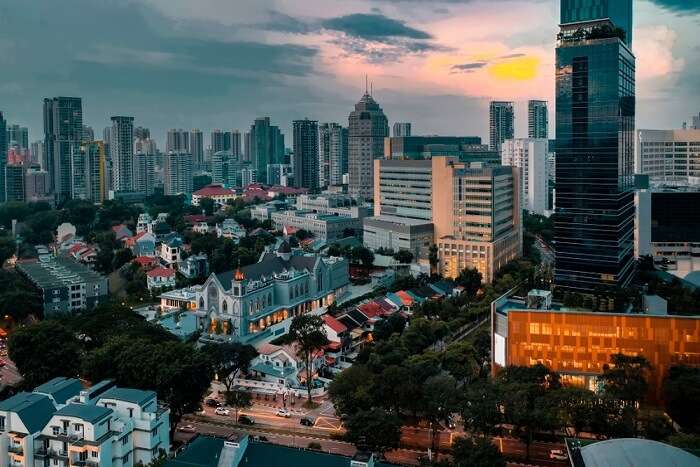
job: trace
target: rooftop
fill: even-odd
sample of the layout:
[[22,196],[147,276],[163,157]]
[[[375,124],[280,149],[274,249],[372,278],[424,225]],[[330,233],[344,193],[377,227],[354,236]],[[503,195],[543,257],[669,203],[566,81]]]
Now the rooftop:
[[72,417],[81,419],[89,423],[94,424],[107,417],[113,413],[112,409],[104,407],[88,404],[69,404],[55,412],[55,416]]
[[57,377],[35,388],[33,392],[49,395],[59,404],[65,404],[66,401],[78,395],[82,389],[82,386],[79,380],[74,378]]
[[222,196],[227,195],[234,196],[235,192],[232,190],[224,187],[220,185],[209,185],[193,193],[193,195],[202,196]]
[[54,405],[48,397],[42,394],[21,392],[13,396],[0,402],[0,411],[12,412],[16,413],[29,433],[36,433],[42,430],[51,418],[56,410]]
[[157,396],[154,391],[140,390],[138,389],[114,387],[101,394],[98,399],[112,399],[132,403],[143,407]]
[[69,258],[61,257],[56,257],[49,261],[43,262],[39,261],[30,263],[23,263],[16,265],[19,269],[41,288],[52,288],[88,282],[97,282],[105,279],[103,276],[83,265]]
[[693,455],[681,449],[659,442],[648,440],[631,438],[601,441],[586,445],[580,449],[584,467],[655,467],[659,466],[670,467],[695,467],[700,466],[700,458]]

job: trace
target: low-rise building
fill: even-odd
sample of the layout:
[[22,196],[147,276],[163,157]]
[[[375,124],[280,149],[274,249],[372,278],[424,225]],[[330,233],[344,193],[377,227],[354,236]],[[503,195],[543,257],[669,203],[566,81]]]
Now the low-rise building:
[[177,234],[171,234],[162,240],[158,248],[158,255],[165,265],[173,267],[181,261],[181,256],[183,245],[183,239]]
[[192,206],[199,206],[201,200],[205,198],[212,199],[216,205],[221,206],[225,205],[230,201],[235,200],[238,196],[234,190],[218,185],[208,185],[192,194]]
[[17,264],[17,269],[26,277],[41,291],[44,307],[44,316],[48,318],[58,315],[77,312],[81,310],[92,309],[102,302],[106,301],[109,293],[107,278],[68,257],[50,257],[43,261]]
[[209,273],[209,267],[207,255],[204,253],[196,255],[192,255],[188,257],[183,261],[178,264],[179,272],[188,279],[192,279],[206,277]]
[[147,279],[147,286],[149,290],[175,287],[176,283],[176,274],[175,269],[159,267],[151,270],[146,273]]
[[362,228],[362,220],[358,218],[342,217],[337,215],[323,214],[318,214],[311,211],[295,210],[289,210],[271,213],[271,218],[276,229],[281,230],[286,226],[292,227],[305,230],[311,233],[317,238],[329,242],[347,237],[348,231],[359,232]]
[[372,250],[382,249],[396,251],[405,250],[411,252],[415,258],[428,258],[430,247],[433,243],[434,230],[431,222],[418,219],[400,218],[389,216],[380,216],[378,217],[368,217],[363,220],[363,240],[364,246]]
[[201,235],[205,235],[209,233],[210,229],[210,227],[207,222],[201,221],[203,222],[198,222],[193,225],[192,227],[192,231]]
[[[253,376],[261,378],[265,381],[282,385],[285,387],[300,388],[303,378],[300,374],[305,368],[305,363],[303,359],[299,357],[296,345],[276,345],[267,343],[257,347],[258,355],[250,364],[250,371]],[[312,360],[312,376],[323,364],[323,351],[318,351]]]
[[156,237],[147,230],[143,230],[138,234],[125,240],[125,246],[130,249],[135,256],[156,256]]
[[286,201],[278,200],[274,200],[260,205],[255,206],[250,209],[252,219],[255,219],[261,222],[271,219],[271,214],[275,212],[286,210],[289,206]]
[[296,197],[296,208],[301,211],[308,211],[320,214],[327,214],[351,218],[363,218],[371,214],[370,209],[362,205],[358,205],[357,201],[347,194],[339,193],[324,192],[323,194],[317,195],[302,194]]
[[216,229],[217,237],[222,238],[220,237],[231,239],[237,241],[246,236],[246,230],[237,222],[233,219],[227,218],[220,224],[216,224]]

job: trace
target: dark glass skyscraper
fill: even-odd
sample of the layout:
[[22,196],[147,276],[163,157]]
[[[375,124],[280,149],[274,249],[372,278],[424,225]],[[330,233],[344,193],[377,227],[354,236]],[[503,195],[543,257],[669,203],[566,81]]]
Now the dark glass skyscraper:
[[631,39],[631,22],[632,0],[562,0],[562,25],[556,55],[556,198],[555,243],[556,256],[555,283],[563,289],[585,292],[628,284],[634,273],[633,250],[634,214],[633,181],[635,112],[635,58],[628,46]]
[[0,202],[4,202],[6,197],[5,198],[6,178],[5,169],[7,162],[8,143],[7,138],[7,123],[3,116],[3,114],[0,110]]
[[43,166],[49,173],[52,191],[60,203],[70,197],[71,189],[71,156],[73,146],[80,144],[83,136],[82,113],[82,98],[70,97],[56,97],[44,99],[44,126],[45,142],[44,149],[45,153]]
[[319,142],[318,121],[305,119],[293,121],[293,142],[294,164],[294,186],[315,190],[319,188]]

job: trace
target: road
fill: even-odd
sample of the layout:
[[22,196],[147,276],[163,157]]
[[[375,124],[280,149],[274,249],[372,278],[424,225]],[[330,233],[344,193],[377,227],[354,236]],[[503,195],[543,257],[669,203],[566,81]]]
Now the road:
[[551,247],[550,247],[538,236],[535,240],[534,244],[541,256],[543,265],[552,266],[554,265],[555,258],[555,254]]
[[[235,431],[244,431],[255,435],[264,434],[270,442],[295,447],[307,447],[310,442],[318,442],[324,451],[350,456],[354,454],[356,448],[351,444],[330,439],[334,436],[340,436],[344,432],[341,421],[336,417],[332,404],[328,401],[321,401],[320,406],[311,411],[301,408],[298,401],[295,407],[290,407],[291,416],[287,418],[277,416],[276,411],[283,404],[264,400],[254,402],[252,407],[239,411],[239,415],[244,414],[254,418],[256,425],[243,427],[236,424],[234,411],[228,416],[217,416],[212,407],[205,407],[203,415],[189,416],[182,423],[194,425],[197,432],[221,436],[229,435]],[[424,427],[413,427],[405,426],[402,430],[401,445],[407,449],[400,449],[389,452],[386,456],[390,462],[408,465],[416,465],[419,457],[424,455],[431,444],[431,430]],[[531,445],[531,459],[529,464],[547,467],[568,467],[568,462],[549,461],[549,453],[551,449],[564,449],[562,444],[536,442]],[[494,438],[494,443],[509,460],[525,461],[525,445],[520,440],[509,438]],[[455,438],[467,435],[462,431],[444,430],[437,433],[436,442],[440,449],[448,450]],[[300,425],[301,417],[311,417],[314,421],[314,427]],[[193,435],[178,432],[178,437],[185,439]]]

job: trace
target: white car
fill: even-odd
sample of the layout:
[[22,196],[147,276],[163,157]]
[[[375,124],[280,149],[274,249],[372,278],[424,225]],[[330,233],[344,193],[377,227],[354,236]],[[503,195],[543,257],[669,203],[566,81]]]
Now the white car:
[[228,416],[230,413],[229,409],[222,407],[217,407],[215,410],[215,414],[224,416]]
[[287,409],[281,408],[276,412],[276,415],[279,417],[290,418],[291,416],[291,414]]
[[177,427],[177,431],[179,431],[185,433],[195,433],[196,431],[195,427],[193,425],[187,424],[189,425],[181,425]]
[[568,460],[568,456],[566,452],[564,450],[558,449],[554,449],[550,451],[549,458],[553,460],[559,460],[563,461]]

